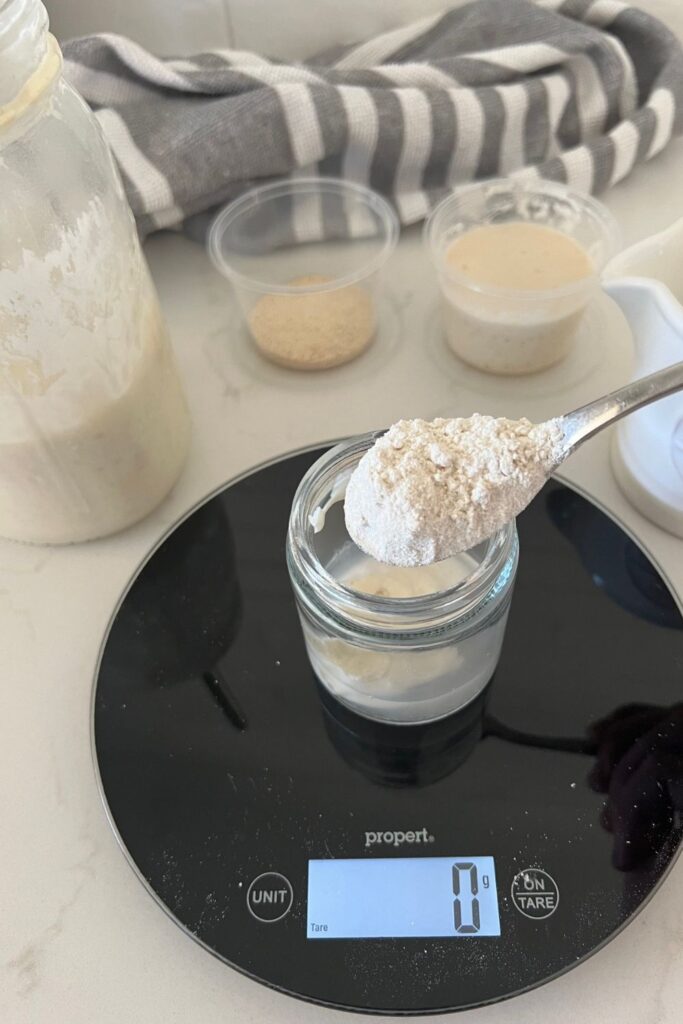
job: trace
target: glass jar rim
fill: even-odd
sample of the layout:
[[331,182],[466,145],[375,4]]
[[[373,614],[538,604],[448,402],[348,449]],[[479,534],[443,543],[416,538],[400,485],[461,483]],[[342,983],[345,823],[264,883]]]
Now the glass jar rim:
[[[213,264],[220,274],[243,287],[270,293],[294,295],[334,291],[362,281],[381,268],[397,246],[399,231],[398,217],[389,202],[377,192],[360,184],[339,178],[322,176],[300,176],[253,188],[229,203],[216,215],[210,227],[207,246]],[[251,208],[264,201],[268,201],[288,195],[309,194],[315,191],[353,198],[362,203],[375,214],[382,229],[383,239],[376,253],[351,272],[318,284],[302,285],[279,284],[245,274],[235,268],[222,253],[222,240],[228,228]]]
[[62,70],[62,54],[56,39],[48,31],[49,24],[47,12],[41,0],[7,0],[5,4],[0,3],[0,131],[4,134],[9,126],[25,122],[30,111],[42,110],[51,94]]
[[516,555],[517,540],[515,522],[510,522],[485,542],[485,553],[472,573],[449,588],[416,597],[394,598],[369,595],[346,586],[329,573],[317,557],[312,542],[315,532],[309,516],[328,501],[344,475],[349,476],[358,461],[384,431],[378,431],[356,436],[338,443],[316,461],[304,475],[295,494],[289,522],[287,545],[288,562],[295,585],[303,585],[324,609],[354,628],[373,632],[419,635],[423,632],[431,632],[470,617],[489,598],[511,557]]
[[[599,283],[603,269],[620,249],[621,234],[618,223],[607,207],[592,196],[572,189],[562,183],[539,178],[529,181],[507,177],[498,177],[471,183],[455,189],[434,207],[425,221],[422,232],[422,237],[438,275],[445,281],[461,285],[471,291],[496,297],[524,301],[546,301],[573,295]],[[530,289],[512,288],[483,283],[447,265],[443,253],[439,250],[436,239],[444,216],[468,199],[495,189],[508,189],[512,194],[549,194],[558,199],[572,200],[588,212],[592,220],[601,225],[605,241],[605,252],[603,258],[592,274],[553,288]]]

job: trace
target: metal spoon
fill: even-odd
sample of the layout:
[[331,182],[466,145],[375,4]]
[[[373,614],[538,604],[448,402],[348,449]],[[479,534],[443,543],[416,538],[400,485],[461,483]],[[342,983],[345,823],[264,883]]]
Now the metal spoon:
[[[394,469],[388,474],[375,468],[373,448],[361,459],[347,485],[345,499],[345,521],[350,536],[363,551],[382,563],[415,567],[439,561],[471,548],[495,534],[527,506],[560,464],[584,441],[627,414],[683,389],[683,361],[633,382],[575,410],[533,428],[538,434],[556,436],[551,448],[540,444],[537,455],[529,456],[529,437],[522,430],[516,471],[495,468],[484,489],[486,496],[465,497],[464,481],[486,481],[487,463],[468,452],[460,466],[461,478],[456,488],[448,486],[449,467],[441,468],[433,463],[429,444],[391,437],[393,429],[375,443],[374,449],[393,450]],[[410,505],[413,499],[405,497],[416,477],[420,472],[420,506]],[[506,466],[515,461],[515,437],[506,439],[503,455]],[[399,451],[398,461],[406,468],[397,468],[395,450]]]
[[683,362],[679,362],[631,383],[558,418],[564,430],[565,441],[567,445],[564,458],[571,454],[579,445],[602,429],[626,415],[651,403],[683,389]]

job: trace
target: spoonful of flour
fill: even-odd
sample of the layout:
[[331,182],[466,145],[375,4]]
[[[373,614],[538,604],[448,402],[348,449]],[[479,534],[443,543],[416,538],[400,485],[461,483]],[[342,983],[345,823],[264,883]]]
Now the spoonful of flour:
[[538,493],[548,477],[576,447],[618,419],[657,400],[683,390],[683,361],[641,378],[557,418],[536,425],[525,419],[512,420],[476,414],[468,418],[399,421],[365,453],[349,480],[345,498],[346,529],[358,546],[377,561],[400,566],[418,566],[440,561],[472,547],[490,537],[522,511]]
[[535,425],[526,419],[513,420],[477,414],[469,418],[422,420],[402,420],[393,425],[362,458],[349,480],[345,497],[345,521],[350,536],[362,550],[380,562],[400,566],[427,565],[471,548],[495,533],[527,506],[568,451],[562,420],[555,419]]

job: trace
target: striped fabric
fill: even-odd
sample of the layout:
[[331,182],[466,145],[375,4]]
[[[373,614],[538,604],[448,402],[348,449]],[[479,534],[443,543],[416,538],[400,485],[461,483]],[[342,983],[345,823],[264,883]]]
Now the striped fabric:
[[459,183],[500,173],[557,179],[585,191],[599,192],[625,177],[637,162],[654,157],[683,126],[683,50],[673,34],[657,19],[614,0],[475,0],[357,45],[311,59],[307,64],[287,64],[237,50],[207,52],[190,59],[159,60],[131,41],[111,34],[77,39],[65,45],[65,74],[93,108],[113,150],[142,234],[191,221],[200,232],[213,208],[254,185],[285,176],[315,173],[345,177],[371,186],[393,200],[403,224],[419,221],[444,194]]

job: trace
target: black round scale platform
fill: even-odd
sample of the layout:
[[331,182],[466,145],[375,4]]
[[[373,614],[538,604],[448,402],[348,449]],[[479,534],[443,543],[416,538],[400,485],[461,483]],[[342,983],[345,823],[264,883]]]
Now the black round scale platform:
[[323,1005],[398,1014],[435,1012],[474,1006],[514,995],[566,971],[604,944],[640,909],[665,875],[680,845],[683,790],[683,621],[672,596],[648,558],[613,520],[572,489],[552,481],[520,518],[521,560],[501,663],[485,695],[459,715],[420,728],[377,726],[340,707],[319,688],[306,656],[284,560],[286,524],[295,487],[319,451],[287,457],[231,484],[178,525],[141,569],[117,610],[104,646],[94,696],[94,747],[108,814],[133,867],[168,913],[211,952],[258,981]]

